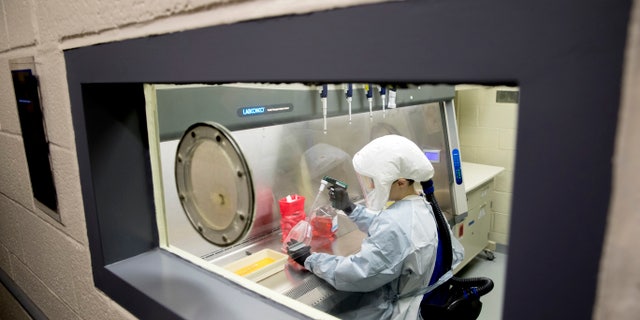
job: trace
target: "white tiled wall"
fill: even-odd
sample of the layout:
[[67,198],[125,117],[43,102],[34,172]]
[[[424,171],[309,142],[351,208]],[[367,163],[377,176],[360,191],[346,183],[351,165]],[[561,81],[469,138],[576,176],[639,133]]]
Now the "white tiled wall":
[[490,239],[500,244],[508,244],[510,210],[511,206],[513,176],[515,159],[517,124],[518,105],[514,103],[496,103],[496,94],[497,90],[512,91],[520,90],[514,87],[489,87],[466,85],[456,87],[456,108],[458,120],[461,155],[463,161],[503,167],[504,171],[496,177],[495,188],[493,192],[492,223]]

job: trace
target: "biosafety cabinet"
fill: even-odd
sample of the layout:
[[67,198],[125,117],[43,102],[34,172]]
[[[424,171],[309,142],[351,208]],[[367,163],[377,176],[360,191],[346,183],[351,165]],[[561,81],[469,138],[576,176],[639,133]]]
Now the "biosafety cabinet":
[[[345,182],[353,202],[363,201],[363,195],[351,163],[352,156],[368,142],[383,135],[394,134],[405,136],[417,144],[434,166],[436,197],[451,226],[465,220],[467,208],[453,100],[453,86],[435,85],[423,86],[413,85],[400,87],[374,84],[277,84],[236,83],[216,85],[146,85],[145,92],[149,133],[161,245],[167,249],[231,280],[253,287],[265,288],[330,314],[348,294],[336,290],[319,278],[290,264],[282,248],[280,201],[291,195],[305,197],[304,210],[309,212],[322,178],[329,175]],[[335,240],[312,249],[344,256],[357,252],[364,236],[346,216],[338,214]]]

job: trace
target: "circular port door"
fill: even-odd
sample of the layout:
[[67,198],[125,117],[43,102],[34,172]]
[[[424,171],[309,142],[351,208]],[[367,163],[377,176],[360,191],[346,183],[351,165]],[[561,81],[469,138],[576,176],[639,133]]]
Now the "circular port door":
[[195,124],[188,128],[179,142],[175,163],[175,173],[178,193],[181,204],[193,226],[205,239],[218,246],[229,246],[241,239],[249,230],[253,220],[254,212],[254,196],[253,185],[248,165],[239,147],[232,137],[229,131],[221,125],[213,122],[204,122]]

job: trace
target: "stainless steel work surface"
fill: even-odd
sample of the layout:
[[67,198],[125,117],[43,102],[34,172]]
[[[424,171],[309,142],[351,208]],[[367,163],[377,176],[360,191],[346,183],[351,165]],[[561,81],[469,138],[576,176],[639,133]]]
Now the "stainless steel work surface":
[[[323,311],[329,311],[337,303],[348,296],[348,292],[339,292],[326,282],[308,271],[287,263],[282,270],[258,282],[261,285]],[[345,256],[358,252],[361,244],[366,235],[358,230],[354,223],[347,217],[343,215],[339,215],[338,223],[340,227],[336,233],[336,239],[332,241],[327,246],[323,246],[321,242],[312,242],[312,251],[317,252],[322,252]],[[216,265],[223,266],[237,260],[265,249],[271,249],[280,251],[282,246],[280,233],[276,232],[268,236],[261,238],[234,251],[225,252],[218,258],[208,260]]]

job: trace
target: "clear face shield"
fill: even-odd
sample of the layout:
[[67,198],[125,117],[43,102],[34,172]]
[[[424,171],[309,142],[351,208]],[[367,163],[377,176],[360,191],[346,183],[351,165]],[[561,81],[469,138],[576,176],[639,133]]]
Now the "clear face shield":
[[389,194],[389,187],[385,188],[384,186],[376,185],[375,180],[370,177],[359,174],[357,174],[358,180],[362,190],[365,199],[366,207],[374,211],[379,211],[384,208],[388,198]]
[[371,194],[375,188],[375,184],[372,178],[363,175],[357,174],[357,177],[363,193],[363,194],[368,207],[369,203],[369,198]]

